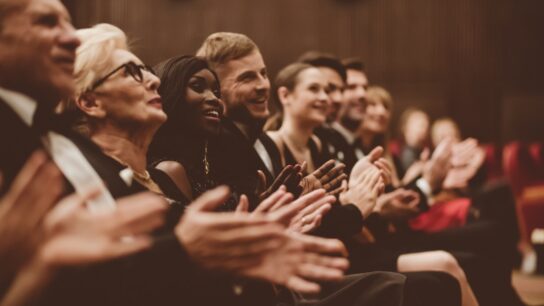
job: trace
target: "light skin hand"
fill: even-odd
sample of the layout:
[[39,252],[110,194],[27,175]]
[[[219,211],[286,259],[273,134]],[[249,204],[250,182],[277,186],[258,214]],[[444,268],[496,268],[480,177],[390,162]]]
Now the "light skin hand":
[[[288,234],[289,239],[286,244],[270,253],[264,260],[262,265],[246,270],[245,274],[251,277],[264,279],[273,283],[285,286],[292,290],[304,293],[316,293],[320,291],[320,285],[315,281],[336,281],[341,279],[343,275],[343,271],[347,269],[349,264],[348,260],[337,255],[347,256],[347,252],[341,241],[310,236],[293,233]],[[329,255],[337,254],[333,256]]]
[[[334,196],[326,195],[325,190],[321,189],[316,190],[304,195],[293,201],[292,195],[285,192],[283,185],[279,190],[263,201],[255,210],[251,215],[265,213],[273,220],[287,226],[289,230],[306,233],[314,229],[319,226],[322,218],[330,209],[332,204],[336,200]],[[247,211],[248,204],[247,197],[242,196],[236,210],[238,212],[242,212]]]
[[376,204],[377,197],[383,192],[385,186],[384,185],[381,172],[377,167],[368,167],[358,176],[350,180],[349,187],[347,191],[341,195],[340,201],[344,204],[355,204],[361,212],[364,219],[373,211]]
[[0,239],[0,259],[4,265],[0,274],[0,281],[17,271],[28,262],[39,247],[41,236],[41,225],[48,211],[54,206],[62,192],[63,186],[62,177],[59,170],[48,159],[44,152],[36,151],[28,160],[5,195],[0,201],[0,235],[4,238]]
[[442,185],[447,173],[451,166],[452,144],[452,140],[444,140],[438,145],[432,155],[430,160],[423,165],[423,178],[428,182],[432,189],[434,191],[438,190]]
[[420,200],[419,194],[415,191],[399,188],[390,193],[384,194],[378,198],[378,201],[374,211],[378,213],[387,220],[392,221],[402,221],[415,216],[419,213],[418,205]]

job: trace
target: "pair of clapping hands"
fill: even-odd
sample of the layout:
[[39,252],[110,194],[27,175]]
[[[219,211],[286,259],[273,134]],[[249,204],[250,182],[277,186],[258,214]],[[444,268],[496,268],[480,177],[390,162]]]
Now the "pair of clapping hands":
[[440,142],[431,156],[429,150],[425,149],[422,153],[419,160],[414,163],[407,171],[405,176],[402,181],[406,183],[421,175],[427,180],[434,191],[441,189],[457,189],[467,187],[469,182],[475,175],[485,160],[485,152],[479,145],[478,141],[473,138],[468,138],[463,141],[455,143],[452,140],[446,139]]

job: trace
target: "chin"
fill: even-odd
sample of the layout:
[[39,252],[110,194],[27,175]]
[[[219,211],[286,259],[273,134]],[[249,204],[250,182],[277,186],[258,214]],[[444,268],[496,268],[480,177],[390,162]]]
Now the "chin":
[[270,114],[268,110],[262,111],[258,111],[252,110],[254,111],[250,111],[251,115],[254,119],[265,120],[263,119],[268,119],[268,118]]

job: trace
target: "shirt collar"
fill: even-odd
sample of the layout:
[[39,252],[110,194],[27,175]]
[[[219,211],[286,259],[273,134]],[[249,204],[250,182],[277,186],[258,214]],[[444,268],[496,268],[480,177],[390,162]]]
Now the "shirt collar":
[[0,87],[0,98],[4,100],[7,105],[30,127],[33,123],[33,118],[37,108],[37,102],[31,98],[21,93],[13,91]]
[[357,138],[356,134],[350,131],[343,126],[339,123],[337,122],[333,122],[331,125],[332,129],[333,128],[341,134],[346,140],[349,144],[354,144]]

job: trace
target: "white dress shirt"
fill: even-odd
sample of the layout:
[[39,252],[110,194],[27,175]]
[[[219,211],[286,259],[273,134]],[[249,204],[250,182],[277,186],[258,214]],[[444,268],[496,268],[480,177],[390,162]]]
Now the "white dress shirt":
[[[76,145],[69,139],[62,135],[52,131],[48,131],[41,139],[44,146],[57,166],[72,185],[78,195],[85,197],[91,192],[97,191],[98,195],[92,199],[86,200],[87,207],[91,210],[114,209],[116,204],[114,199],[100,177]],[[33,122],[33,118],[37,108],[37,102],[31,98],[23,94],[9,90],[0,87],[0,96],[6,103],[28,126],[32,126]]]

